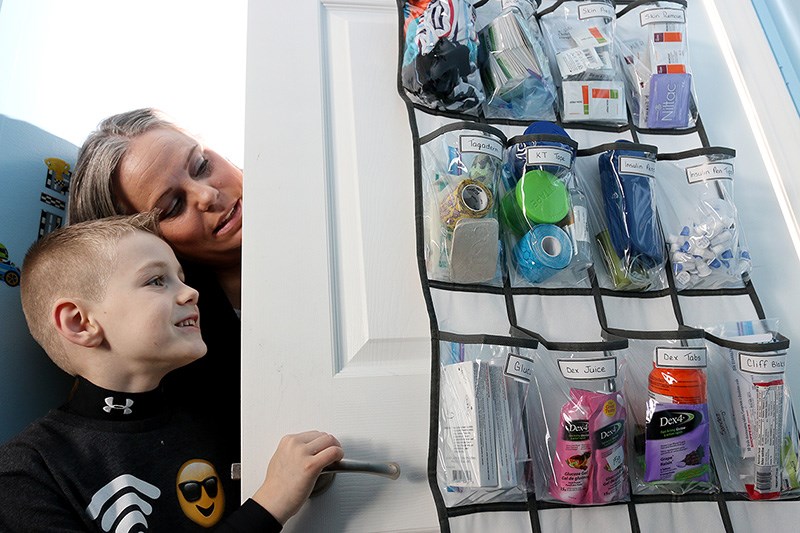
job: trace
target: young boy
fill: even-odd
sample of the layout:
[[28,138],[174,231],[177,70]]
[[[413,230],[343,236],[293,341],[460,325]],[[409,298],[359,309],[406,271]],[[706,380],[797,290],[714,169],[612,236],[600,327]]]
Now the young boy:
[[[75,224],[49,234],[32,246],[25,258],[21,292],[23,310],[32,335],[58,366],[78,379],[66,404],[42,417],[0,449],[0,530],[18,532],[49,531],[180,532],[214,527],[216,531],[278,531],[306,500],[322,468],[344,456],[338,441],[331,435],[314,431],[284,437],[271,460],[262,486],[241,506],[230,474],[231,458],[224,455],[225,448],[213,432],[214,422],[169,407],[159,384],[166,374],[203,356],[207,349],[200,335],[197,291],[184,284],[182,270],[170,247],[158,237],[157,224],[153,215],[136,215]],[[197,390],[196,395],[221,394],[225,391]]]

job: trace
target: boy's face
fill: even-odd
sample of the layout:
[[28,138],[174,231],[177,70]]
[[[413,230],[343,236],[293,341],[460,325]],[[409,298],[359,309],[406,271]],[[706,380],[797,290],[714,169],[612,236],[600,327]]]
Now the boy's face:
[[94,306],[96,320],[100,325],[109,348],[119,359],[119,371],[140,375],[154,374],[183,366],[203,356],[207,349],[201,337],[199,325],[198,292],[182,282],[183,272],[171,248],[160,238],[140,230],[123,237],[118,243],[117,261],[110,276],[104,299]]

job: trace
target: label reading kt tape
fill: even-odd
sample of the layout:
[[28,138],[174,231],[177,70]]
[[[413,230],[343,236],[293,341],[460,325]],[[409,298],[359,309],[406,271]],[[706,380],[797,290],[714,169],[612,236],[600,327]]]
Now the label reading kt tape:
[[566,149],[555,147],[532,146],[526,149],[526,165],[534,166],[537,165],[554,165],[566,168],[571,168],[572,164],[572,152]]

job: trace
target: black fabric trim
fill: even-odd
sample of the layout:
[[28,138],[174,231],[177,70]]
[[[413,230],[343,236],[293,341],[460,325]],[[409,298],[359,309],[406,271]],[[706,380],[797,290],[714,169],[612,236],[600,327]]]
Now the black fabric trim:
[[513,347],[533,348],[534,350],[538,345],[538,341],[524,337],[502,336],[486,334],[462,334],[439,330],[439,341],[454,342],[463,344],[480,345],[489,345]]
[[731,148],[718,146],[703,146],[705,147],[680,152],[664,153],[659,153],[657,156],[657,160],[662,161],[675,161],[703,155],[726,155],[732,157],[736,157],[736,150]]
[[505,146],[506,142],[506,137],[504,133],[498,129],[488,125],[484,124],[466,121],[462,121],[443,126],[419,138],[419,144],[422,145],[435,139],[448,132],[462,130],[469,130],[486,132],[498,137],[498,138]]
[[671,296],[672,290],[669,288],[650,291],[624,291],[620,290],[603,288],[599,289],[601,295],[611,297],[637,299],[656,299]]
[[628,340],[609,333],[605,334],[606,340],[598,341],[578,342],[556,341],[549,341],[541,335],[526,328],[517,325],[511,327],[512,335],[516,335],[523,338],[527,337],[536,340],[549,350],[553,351],[584,352],[609,351],[628,349]]
[[485,285],[471,284],[460,284],[428,279],[428,285],[430,288],[447,291],[458,292],[497,294],[503,294],[503,287]]
[[583,157],[595,155],[612,150],[625,150],[649,152],[655,155],[658,154],[658,147],[654,145],[644,144],[636,142],[632,143],[613,142],[611,143],[606,143],[589,148],[579,149],[577,153],[578,157]]
[[679,4],[683,6],[684,8],[688,7],[686,0],[637,0],[627,5],[623,10],[617,12],[617,19],[618,19],[626,14],[630,11],[642,5],[651,4],[655,3],[656,1],[665,2],[669,2]]
[[528,142],[547,141],[556,142],[569,145],[576,151],[578,148],[578,143],[570,138],[564,136],[553,134],[523,134],[514,136],[508,139],[507,143],[509,145]]

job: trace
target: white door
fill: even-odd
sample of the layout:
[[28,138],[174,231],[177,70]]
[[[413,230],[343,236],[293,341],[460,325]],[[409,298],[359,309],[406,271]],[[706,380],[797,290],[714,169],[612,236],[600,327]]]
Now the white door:
[[416,264],[412,143],[407,114],[396,88],[398,13],[392,0],[299,0],[281,3],[253,0],[249,2],[246,112],[243,331],[243,495],[251,494],[262,480],[270,457],[282,435],[313,428],[328,431],[340,438],[348,458],[366,461],[400,463],[401,475],[397,481],[366,474],[338,474],[329,490],[313,498],[288,525],[287,531],[437,531],[438,524],[427,476],[431,344],[429,325]]

